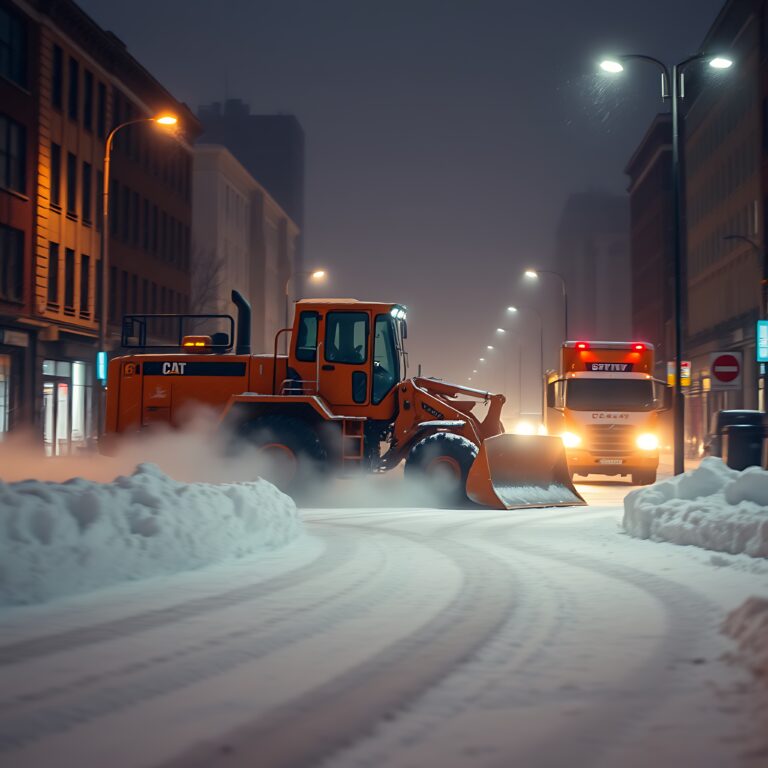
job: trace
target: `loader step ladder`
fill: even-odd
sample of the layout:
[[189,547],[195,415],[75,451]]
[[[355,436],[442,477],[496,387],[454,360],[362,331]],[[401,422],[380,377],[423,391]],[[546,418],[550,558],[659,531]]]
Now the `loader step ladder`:
[[349,470],[358,470],[363,467],[365,434],[364,431],[365,419],[344,419],[342,423],[342,457],[343,469],[345,472]]

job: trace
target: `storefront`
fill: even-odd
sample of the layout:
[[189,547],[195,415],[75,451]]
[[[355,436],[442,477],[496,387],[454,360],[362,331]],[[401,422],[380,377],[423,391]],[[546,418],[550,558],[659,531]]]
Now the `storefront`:
[[76,453],[87,448],[88,442],[93,433],[93,365],[84,361],[68,361],[45,359],[42,364],[42,421],[44,448],[47,456],[58,456]]
[[29,361],[31,356],[32,338],[30,333],[13,327],[0,327],[0,441],[4,440],[12,430],[29,421],[31,404],[26,396],[29,391]]

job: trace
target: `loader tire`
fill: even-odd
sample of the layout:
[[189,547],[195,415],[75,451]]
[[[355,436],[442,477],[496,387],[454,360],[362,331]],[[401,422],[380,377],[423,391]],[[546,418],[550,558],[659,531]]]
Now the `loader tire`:
[[404,471],[406,478],[424,485],[437,496],[439,503],[446,505],[467,503],[466,484],[468,473],[478,453],[478,447],[466,438],[452,433],[436,433],[424,438],[413,446],[406,460]]
[[326,453],[317,433],[310,424],[298,417],[275,414],[260,417],[244,424],[240,432],[242,441],[256,449],[255,458],[257,470],[260,476],[277,486],[281,490],[292,495],[300,494],[325,471]]

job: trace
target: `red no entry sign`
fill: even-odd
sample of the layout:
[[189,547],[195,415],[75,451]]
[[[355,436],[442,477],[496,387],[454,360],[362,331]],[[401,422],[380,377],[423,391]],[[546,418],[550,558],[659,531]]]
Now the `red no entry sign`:
[[722,354],[712,359],[711,368],[712,377],[720,382],[726,383],[731,382],[738,378],[741,368],[739,359],[735,356],[731,354]]

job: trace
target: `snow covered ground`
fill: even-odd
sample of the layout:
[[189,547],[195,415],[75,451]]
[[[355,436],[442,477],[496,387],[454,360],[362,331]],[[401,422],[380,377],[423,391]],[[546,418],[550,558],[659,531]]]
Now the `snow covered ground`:
[[6,612],[0,623],[0,763],[26,768],[65,764],[138,768],[142,766],[209,766],[225,760],[229,766],[423,767],[558,766],[765,766],[768,730],[760,719],[761,696],[744,667],[729,658],[754,632],[754,607],[735,620],[737,641],[720,631],[727,614],[753,596],[768,596],[768,564],[762,559],[632,538],[622,528],[623,483],[580,486],[592,507],[509,512],[469,509],[327,507],[301,511],[308,533],[278,550],[198,570],[159,577]]
[[294,502],[266,481],[220,484],[175,482],[153,465],[141,464],[131,476],[119,476],[112,482],[102,483],[78,478],[61,483],[32,480],[0,484],[0,606],[38,602],[121,582],[203,567],[233,557],[240,557],[284,545],[302,531]]
[[623,525],[628,533],[639,538],[665,541],[735,554],[741,553],[760,558],[768,558],[768,472],[758,467],[749,467],[741,473],[731,469],[718,458],[704,458],[699,467],[680,476],[667,479],[629,493],[624,500],[625,511]]

